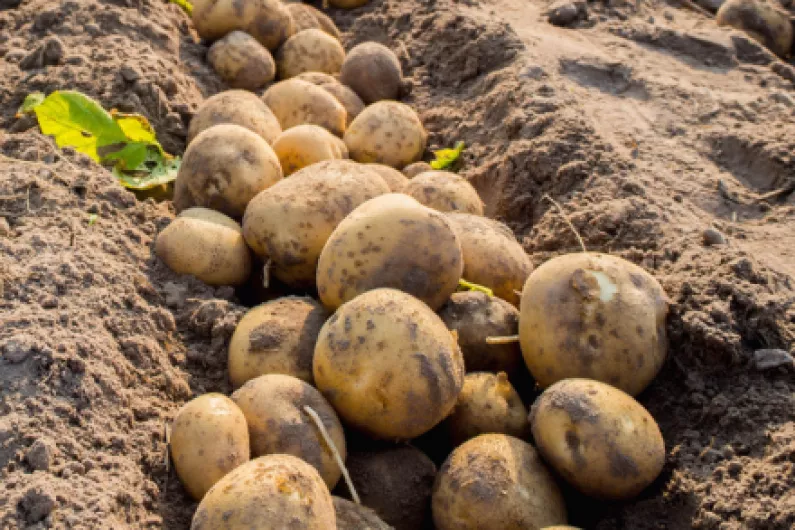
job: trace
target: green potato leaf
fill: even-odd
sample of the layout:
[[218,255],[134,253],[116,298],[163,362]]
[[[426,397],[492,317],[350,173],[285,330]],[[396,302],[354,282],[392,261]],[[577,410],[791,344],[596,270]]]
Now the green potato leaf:
[[455,144],[454,148],[450,148],[433,151],[436,159],[430,162],[431,167],[436,170],[441,170],[449,167],[458,159],[465,147],[464,141],[460,141]]
[[16,116],[18,118],[25,114],[32,112],[35,107],[39,105],[44,101],[45,97],[44,93],[38,92],[33,92],[35,93],[28,94],[22,104],[17,111]]

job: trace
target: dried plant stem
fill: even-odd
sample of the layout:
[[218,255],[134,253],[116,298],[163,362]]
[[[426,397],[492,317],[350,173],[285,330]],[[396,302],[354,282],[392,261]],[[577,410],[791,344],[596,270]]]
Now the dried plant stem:
[[347,469],[339,452],[316,411],[309,406],[303,406],[304,410],[313,420],[318,428],[326,443],[329,447],[336,461],[342,472],[344,479],[353,499],[356,504],[362,504],[358,495],[355,489]]
[[509,336],[496,336],[486,337],[486,343],[492,345],[511,344],[519,341],[519,335],[513,335]]
[[553,199],[547,194],[544,194],[543,198],[547,200],[553,204],[556,208],[577,239],[581,247],[583,252],[587,252],[587,249],[582,238],[574,226],[571,222],[563,209],[560,204]]

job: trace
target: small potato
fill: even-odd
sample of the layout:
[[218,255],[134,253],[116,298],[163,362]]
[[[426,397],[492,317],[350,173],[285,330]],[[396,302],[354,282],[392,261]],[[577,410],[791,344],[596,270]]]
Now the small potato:
[[235,0],[195,0],[193,3],[192,20],[198,33],[203,39],[216,40],[235,30],[241,30],[251,35],[272,52],[294,32],[294,25],[289,13],[282,3],[277,0],[249,0],[242,2]]
[[432,171],[433,169],[431,165],[427,162],[419,161],[420,162],[415,162],[406,166],[402,169],[402,173],[409,179],[411,179],[418,175],[427,171]]
[[333,309],[369,290],[381,287],[399,289],[418,298],[435,310],[445,303],[456,289],[463,269],[462,253],[458,238],[444,215],[421,205],[407,195],[390,193],[370,200],[359,206],[338,225],[330,236],[319,258],[317,272],[317,286],[320,299],[326,307]]
[[251,273],[251,257],[239,224],[224,214],[204,208],[191,208],[185,210],[170,223],[158,236],[155,245],[155,253],[170,269],[179,274],[189,274],[210,285],[242,285]]
[[251,36],[241,31],[233,31],[213,44],[208,51],[208,62],[224,81],[231,87],[250,90],[256,90],[274,79],[276,71],[276,66],[270,52]]
[[342,65],[340,73],[340,81],[344,84],[350,86],[362,99],[368,105],[381,100],[397,100],[401,89],[402,77],[402,70],[400,62],[394,52],[385,46],[376,42],[368,41],[357,45],[351,49]]
[[300,458],[316,468],[329,488],[333,488],[341,476],[341,471],[315,423],[303,407],[309,406],[318,414],[341,457],[345,459],[346,451],[345,438],[342,426],[335,412],[319,392],[309,384],[294,377],[280,374],[268,374],[250,380],[232,394],[232,400],[241,408],[248,424],[252,455],[256,457],[272,454],[289,454]]
[[188,131],[188,145],[201,132],[213,126],[221,124],[233,124],[241,126],[257,134],[270,144],[281,134],[282,130],[278,120],[268,106],[259,98],[250,92],[243,90],[228,90],[212,96],[203,102],[192,119]]
[[465,179],[454,173],[446,171],[428,171],[420,174],[411,179],[402,191],[406,194],[413,197],[422,204],[443,212],[460,212],[483,216],[483,203],[474,187]]
[[339,40],[341,36],[340,32],[333,20],[324,13],[310,5],[299,2],[291,3],[286,6],[295,24],[295,34],[303,30],[313,28],[322,30],[333,37]]
[[716,16],[716,21],[719,26],[730,26],[743,31],[782,58],[789,56],[793,45],[793,24],[787,12],[774,3],[761,0],[726,0],[718,10]]
[[401,192],[408,182],[408,179],[399,171],[391,167],[382,164],[370,163],[366,166],[378,172],[387,183],[392,191],[396,193]]
[[297,79],[290,79],[276,83],[268,88],[263,96],[263,100],[270,108],[279,121],[283,130],[302,124],[311,124],[318,125],[327,129],[334,134],[341,136],[345,130],[347,117],[345,108],[334,96],[327,91],[308,82]]
[[501,434],[484,434],[468,441],[454,450],[442,466],[435,482],[432,500],[433,519],[438,530],[516,530],[537,529],[552,525],[567,523],[566,510],[563,498],[554,479],[531,445],[517,438]]
[[343,142],[321,126],[305,124],[293,127],[282,133],[273,143],[273,147],[286,177],[303,168],[320,161],[347,158],[348,154],[347,148]]
[[368,3],[371,0],[329,0],[329,4],[337,8],[347,9],[351,9],[355,8],[360,7]]
[[634,497],[655,480],[663,468],[666,453],[662,436],[654,419],[645,408],[627,394],[611,386],[596,381],[584,379],[565,379],[549,387],[533,404],[529,418],[534,439],[541,455],[561,476],[586,495],[599,498],[620,500]]
[[411,439],[424,433],[440,422],[452,409],[463,384],[464,364],[459,348],[439,317],[420,301],[410,295],[394,289],[377,289],[367,292],[342,305],[322,328],[316,344],[313,368],[316,386],[350,425],[374,437],[385,439]]
[[393,101],[380,101],[365,108],[353,121],[344,136],[344,140],[349,149],[352,159],[362,163],[375,162],[398,168],[420,159],[426,147],[427,134],[417,114],[409,106]]
[[344,49],[339,41],[320,29],[306,29],[294,34],[280,47],[276,57],[278,72],[281,79],[287,79],[308,71],[317,71],[331,74],[339,72],[345,57]]
[[293,528],[304,530],[327,530],[336,528],[336,517],[330,493],[315,468],[298,458],[284,453],[257,458],[239,467],[224,477],[205,497],[199,505],[192,520],[191,530],[247,529],[256,530],[286,529]]
[[633,395],[639,394],[654,378],[662,366],[667,350],[666,330],[667,298],[660,284],[643,269],[621,258],[597,253],[578,253],[561,256],[548,261],[533,272],[526,283],[521,297],[519,335],[525,363],[542,389],[565,378],[582,377],[605,382]]
[[196,500],[201,500],[214,484],[233,469],[249,460],[249,435],[244,415],[234,402],[222,394],[209,393],[198,397],[183,405],[173,422],[169,447],[176,472],[189,494]]
[[367,507],[339,497],[332,496],[336,516],[337,524],[336,530],[393,530],[395,528],[382,521],[374,511]]
[[249,310],[238,324],[230,341],[228,365],[230,380],[234,388],[238,388],[249,380],[259,376],[274,373],[289,375],[313,384],[312,361],[316,341],[320,330],[327,317],[327,313],[320,304],[307,297],[285,297],[270,301]]
[[259,193],[282,179],[282,170],[278,158],[270,145],[258,135],[243,127],[232,124],[220,124],[205,130],[196,137],[186,150],[175,183],[174,204],[178,211],[194,206],[211,208],[233,217],[241,217],[251,199]]

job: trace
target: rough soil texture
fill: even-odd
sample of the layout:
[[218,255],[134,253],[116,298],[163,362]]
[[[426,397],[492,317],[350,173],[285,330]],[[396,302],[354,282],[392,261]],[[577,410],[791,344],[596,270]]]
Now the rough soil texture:
[[[588,16],[563,29],[547,23],[545,2],[525,0],[377,0],[351,12],[329,11],[344,32],[345,46],[372,39],[396,49],[413,87],[404,100],[419,110],[434,148],[464,140],[468,146],[461,173],[471,179],[486,202],[488,213],[512,226],[536,265],[554,255],[578,250],[577,241],[545,195],[560,202],[590,250],[612,251],[645,267],[660,279],[672,301],[669,362],[640,400],[660,422],[668,450],[665,472],[639,499],[625,503],[595,503],[567,491],[571,523],[592,529],[789,529],[795,525],[795,381],[791,367],[760,369],[757,350],[795,348],[795,69],[736,31],[715,27],[712,20],[677,3],[613,1],[587,4]],[[188,119],[201,99],[224,88],[203,60],[207,48],[193,37],[187,17],[175,6],[156,0],[0,1],[0,405],[0,528],[186,528],[195,507],[166,465],[165,426],[185,399],[207,391],[228,392],[225,345],[244,309],[231,289],[211,289],[192,279],[174,275],[151,255],[154,236],[174,215],[169,203],[139,201],[87,158],[54,148],[29,119],[13,119],[26,93],[72,87],[97,98],[106,106],[148,115],[169,151],[182,152]]]

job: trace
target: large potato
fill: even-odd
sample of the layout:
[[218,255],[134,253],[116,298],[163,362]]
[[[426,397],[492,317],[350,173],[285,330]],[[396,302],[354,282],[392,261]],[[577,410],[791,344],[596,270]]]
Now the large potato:
[[403,173],[389,166],[375,163],[367,164],[367,167],[377,172],[388,184],[392,192],[400,193],[409,181]]
[[250,90],[256,90],[274,79],[276,71],[276,66],[270,52],[251,36],[241,31],[233,31],[213,44],[208,51],[208,61],[219,76],[231,87]]
[[665,450],[663,438],[655,421],[646,409],[626,393],[600,382],[584,379],[566,379],[549,387],[533,404],[529,418],[536,445],[544,458],[561,476],[585,494],[605,499],[628,499],[634,497],[655,480],[665,464]]
[[394,530],[394,528],[382,521],[374,511],[367,507],[339,497],[332,496],[336,516],[337,524],[336,530]]
[[189,274],[210,285],[242,285],[251,273],[251,257],[239,224],[224,214],[204,208],[191,208],[184,211],[177,217],[158,235],[155,245],[155,253],[168,267],[178,274]]
[[460,212],[483,216],[483,203],[474,187],[463,177],[447,171],[428,171],[420,174],[411,179],[402,191],[404,193],[415,198],[419,203],[443,212]]
[[178,211],[193,206],[207,207],[234,217],[241,217],[251,199],[259,193],[282,179],[282,170],[278,158],[269,144],[254,132],[235,124],[220,124],[201,132],[189,145],[184,155],[175,183],[174,204]]
[[787,12],[773,2],[768,2],[761,0],[727,0],[719,8],[716,15],[716,23],[721,26],[730,26],[743,31],[781,57],[789,56],[793,43],[793,24]]
[[382,100],[397,100],[400,92],[402,80],[402,68],[397,56],[387,47],[376,42],[368,41],[357,45],[351,49],[342,65],[340,73],[340,79],[342,83],[351,87],[362,99],[365,103],[369,104]]
[[276,56],[278,72],[281,79],[287,79],[308,71],[322,72],[330,74],[339,72],[345,57],[345,51],[338,39],[319,29],[306,29],[292,35],[280,48]]
[[440,470],[435,483],[432,500],[433,519],[438,530],[516,530],[539,529],[547,526],[566,523],[566,510],[563,498],[553,478],[531,445],[519,439],[501,434],[484,434],[468,441],[453,451]]
[[201,500],[214,484],[229,472],[249,460],[249,436],[245,418],[241,410],[228,398],[222,394],[210,393],[198,397],[185,404],[178,412],[171,429],[170,446],[171,455],[176,472],[189,494],[197,500]]
[[248,0],[244,2],[237,0],[195,0],[193,3],[192,20],[197,31],[202,38],[209,40],[216,40],[235,30],[242,30],[256,38],[261,44],[270,50],[274,50],[294,32],[294,25],[289,13],[282,3],[277,0]]
[[328,489],[315,469],[300,459],[284,453],[257,458],[239,467],[219,481],[208,493],[199,505],[192,521],[191,530],[247,529],[252,530],[298,529],[305,530],[328,530],[336,528],[336,518],[333,503]]
[[333,160],[317,163],[300,170],[259,195],[252,200],[243,219],[243,232],[248,245],[264,260],[271,260],[273,275],[285,283],[299,287],[311,287],[315,282],[319,256],[333,230],[354,208],[372,198],[389,192],[389,188],[380,176],[365,167],[346,160]]
[[284,130],[303,124],[314,124],[325,128],[336,135],[341,136],[345,130],[347,117],[345,108],[333,95],[320,87],[299,79],[289,79],[277,83],[268,88],[263,96],[263,100],[271,109]]
[[228,90],[215,95],[209,98],[202,103],[190,123],[188,131],[188,144],[200,133],[213,126],[226,123],[238,125],[246,128],[257,134],[270,144],[280,135],[282,131],[278,120],[268,106],[259,98],[250,92],[243,90]]
[[309,406],[317,413],[340,454],[341,458],[345,459],[346,449],[344,432],[336,413],[318,391],[306,382],[291,376],[280,374],[267,374],[250,380],[232,394],[232,400],[241,408],[248,424],[252,456],[256,457],[271,454],[289,454],[300,458],[316,468],[329,488],[333,488],[341,476],[341,470],[335,460],[331,449],[327,446],[319,429],[304,407]]
[[376,162],[397,168],[405,166],[420,159],[426,147],[427,134],[417,114],[408,106],[395,101],[380,101],[365,108],[352,122],[345,133],[344,138],[352,159],[362,163]]
[[420,301],[405,293],[392,289],[377,289],[364,293],[345,304],[324,324],[317,341],[313,363],[313,371],[317,387],[346,421],[354,427],[375,437],[386,439],[411,439],[427,431],[442,420],[452,409],[463,384],[464,364],[459,348],[439,317]]
[[273,143],[273,149],[279,159],[284,175],[288,176],[305,167],[321,161],[347,158],[348,153],[347,148],[341,140],[322,127],[315,125],[303,124],[291,128],[283,132]]
[[295,24],[295,32],[297,33],[303,30],[313,28],[322,30],[339,40],[341,35],[336,25],[330,17],[321,11],[310,5],[299,2],[290,3],[286,6]]
[[526,283],[521,297],[519,335],[525,363],[542,388],[566,378],[581,377],[602,381],[635,395],[641,392],[659,372],[666,355],[667,346],[665,322],[668,308],[667,297],[658,282],[643,269],[621,258],[597,253],[579,253],[561,256],[548,261],[533,272]]
[[408,196],[400,194],[388,194],[368,201],[357,208],[337,226],[320,255],[317,272],[317,288],[322,302],[329,308],[335,308],[368,290],[380,287],[389,287],[398,289],[417,297],[436,311],[456,289],[463,269],[462,253],[458,239],[444,215],[421,205]]

